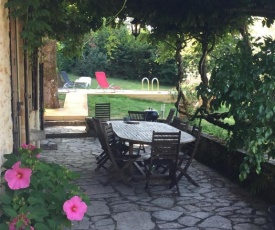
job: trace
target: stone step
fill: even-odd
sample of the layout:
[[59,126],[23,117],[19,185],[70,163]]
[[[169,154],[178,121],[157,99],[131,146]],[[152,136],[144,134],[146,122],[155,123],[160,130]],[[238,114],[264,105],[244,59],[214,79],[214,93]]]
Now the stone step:
[[73,138],[86,137],[88,136],[85,125],[77,125],[63,126],[60,125],[56,126],[51,126],[45,127],[46,138]]
[[45,121],[44,124],[45,127],[62,126],[84,126],[86,125],[86,121],[84,120],[72,120],[70,121]]

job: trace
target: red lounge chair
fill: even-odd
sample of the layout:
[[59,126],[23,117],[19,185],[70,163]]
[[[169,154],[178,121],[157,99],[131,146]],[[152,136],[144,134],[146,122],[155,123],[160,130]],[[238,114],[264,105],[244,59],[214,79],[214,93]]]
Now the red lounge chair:
[[107,79],[106,76],[105,72],[95,72],[96,79],[98,83],[98,84],[97,88],[106,89],[122,89],[118,86],[113,86],[113,84],[109,84]]

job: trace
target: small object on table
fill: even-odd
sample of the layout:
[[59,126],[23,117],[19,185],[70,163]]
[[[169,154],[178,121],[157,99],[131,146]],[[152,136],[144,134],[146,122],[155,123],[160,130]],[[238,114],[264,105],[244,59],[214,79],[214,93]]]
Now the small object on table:
[[126,121],[127,124],[139,124],[139,121]]

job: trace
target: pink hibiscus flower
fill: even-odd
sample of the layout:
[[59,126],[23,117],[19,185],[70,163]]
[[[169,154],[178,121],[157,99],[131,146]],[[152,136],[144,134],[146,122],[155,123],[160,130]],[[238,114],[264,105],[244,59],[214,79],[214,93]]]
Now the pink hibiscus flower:
[[83,202],[81,198],[79,196],[75,196],[71,198],[72,199],[66,201],[63,205],[63,209],[66,214],[68,219],[71,220],[75,220],[79,221],[83,219],[84,215],[87,210],[87,206],[85,202]]
[[[17,217],[12,220],[9,224],[9,230],[24,230],[26,226],[28,226],[30,227],[30,230],[35,230],[34,227],[28,225],[30,224],[30,221],[25,214],[19,214]],[[20,227],[17,226],[18,222],[20,225]]]
[[21,168],[19,167],[21,163],[20,161],[19,161],[12,166],[12,169],[8,169],[5,173],[4,177],[7,182],[10,189],[16,190],[29,187],[30,183],[30,179],[32,171],[31,169],[27,168]]
[[20,146],[24,149],[31,150],[31,151],[37,148],[36,147],[36,146],[29,144],[23,144]]

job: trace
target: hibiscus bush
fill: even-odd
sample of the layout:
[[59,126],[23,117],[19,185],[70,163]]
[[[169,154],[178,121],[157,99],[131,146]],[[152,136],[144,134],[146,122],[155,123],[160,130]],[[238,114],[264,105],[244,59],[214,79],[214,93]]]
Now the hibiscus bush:
[[22,145],[17,154],[13,153],[4,155],[6,160],[2,166],[6,169],[2,172],[4,191],[0,196],[0,229],[3,230],[56,230],[71,226],[71,221],[81,221],[86,211],[89,200],[86,194],[82,192],[79,186],[73,183],[79,176],[74,172],[69,170],[65,167],[54,163],[45,162],[39,159],[41,150],[32,145]]

